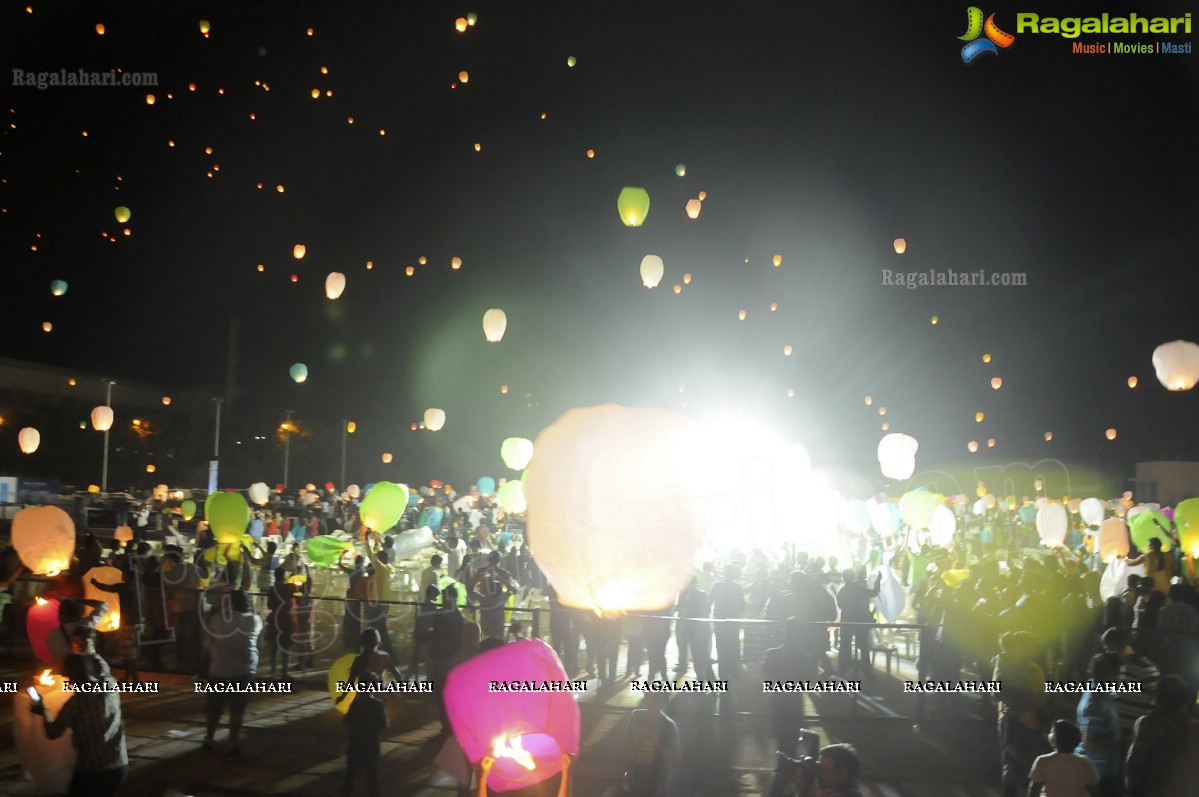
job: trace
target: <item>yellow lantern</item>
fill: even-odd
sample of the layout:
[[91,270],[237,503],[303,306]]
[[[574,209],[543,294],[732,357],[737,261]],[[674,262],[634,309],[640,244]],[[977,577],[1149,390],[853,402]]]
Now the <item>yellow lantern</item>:
[[775,268],[780,267],[782,263],[782,258],[781,254],[775,254],[772,261]]
[[905,253],[907,244],[905,238],[896,238],[893,242],[894,252],[901,255]]
[[298,260],[304,258],[306,254],[306,246],[303,244],[296,244],[293,248],[293,257]]
[[705,191],[701,191],[697,193],[697,197],[700,202],[706,201],[707,195]]
[[451,260],[451,268],[454,270],[459,270],[462,265],[462,259],[459,257],[453,257]]
[[352,421],[348,421],[346,425],[346,429],[347,433],[352,434],[356,432],[357,427],[356,422]]
[[650,198],[645,188],[626,186],[620,192],[617,199],[618,211],[623,224],[629,227],[639,227],[644,223],[650,207]]
[[577,61],[576,57],[570,55],[567,60],[567,64],[568,68],[572,68],[576,65]]
[[675,284],[672,289],[675,294],[681,294],[682,289],[682,285],[678,284]]
[[1053,433],[1051,432],[1046,432],[1044,435],[1044,441],[1049,442],[1053,440]]
[[685,210],[688,217],[693,220],[698,218],[702,209],[702,202],[698,199],[691,199],[686,203]]
[[975,419],[976,423],[980,423],[984,421],[985,415],[982,411],[975,413]]
[[129,208],[125,206],[118,206],[114,211],[114,215],[117,222],[121,224],[127,223],[131,217],[131,212]]
[[692,277],[691,273],[685,273],[683,277],[683,285],[688,285],[692,282]]
[[208,20],[199,20],[199,29],[202,34],[206,36],[210,33],[210,24]]
[[992,358],[990,354],[989,353],[985,353],[982,357],[982,361],[985,363],[990,363]]
[[40,444],[40,434],[37,429],[30,427],[26,427],[21,429],[18,435],[18,442],[21,451],[26,454],[32,454],[37,450]]
[[1130,389],[1136,388],[1138,384],[1138,377],[1134,376],[1130,376],[1127,381],[1127,384]]
[[145,95],[145,101],[147,105],[154,105],[156,101],[155,95],[151,93]]
[[428,408],[424,414],[424,422],[427,429],[435,432],[441,430],[444,426],[446,419],[446,414],[443,410],[436,408]]
[[91,422],[94,429],[98,431],[108,431],[112,426],[114,418],[113,408],[101,405],[94,408],[91,413]]
[[13,519],[11,529],[11,543],[24,565],[32,574],[42,574],[53,577],[69,567],[75,548],[75,525],[69,514],[54,505],[22,509]]
[[393,460],[393,456],[390,452],[386,452],[382,454],[381,460],[383,464],[390,464]]
[[52,322],[43,322],[42,327],[43,331],[47,333],[51,332],[53,328]]
[[172,402],[172,398],[169,396],[163,396],[161,400],[164,406],[170,406]]
[[1110,441],[1116,439],[1117,435],[1117,430],[1114,428],[1110,428],[1106,430],[1105,435],[1106,439]]
[[935,315],[931,317],[930,321],[931,325],[937,325],[939,322],[939,317]]
[[156,472],[156,465],[152,464],[147,464],[145,468],[147,473],[152,473]]
[[506,330],[507,321],[505,311],[497,308],[493,308],[486,311],[483,317],[483,329],[486,342],[500,342],[502,339]]
[[472,27],[476,25],[477,21],[477,14],[473,13],[469,13],[466,18],[468,26]]
[[458,32],[465,32],[468,26],[467,18],[460,17],[455,20],[455,30]]
[[458,73],[458,78],[461,83],[465,84],[469,82],[470,75],[468,71],[463,70]]

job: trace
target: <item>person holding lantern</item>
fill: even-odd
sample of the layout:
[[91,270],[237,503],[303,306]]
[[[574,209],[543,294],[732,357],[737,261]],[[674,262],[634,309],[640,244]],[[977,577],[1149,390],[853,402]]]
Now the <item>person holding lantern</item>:
[[[56,669],[61,673],[66,657],[72,653],[71,637],[77,629],[86,628],[94,629],[109,612],[108,604],[104,601],[84,599],[66,598],[60,603],[58,617],[60,625],[46,636],[46,646],[54,657]],[[84,616],[84,610],[87,606],[93,609],[89,615]]]

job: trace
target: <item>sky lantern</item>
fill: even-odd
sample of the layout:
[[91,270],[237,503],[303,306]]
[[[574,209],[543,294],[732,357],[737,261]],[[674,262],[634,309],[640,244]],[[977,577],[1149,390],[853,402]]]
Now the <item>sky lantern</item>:
[[1158,346],[1154,351],[1152,360],[1158,380],[1170,391],[1186,391],[1192,389],[1199,381],[1199,345],[1190,341],[1177,340]]
[[711,460],[693,422],[681,414],[659,409],[633,409],[607,404],[569,410],[539,434],[535,442],[536,455],[523,476],[529,519],[527,538],[538,556],[538,562],[565,605],[600,613],[663,609],[671,605],[690,577],[692,560],[705,538],[707,519],[694,497],[720,464]]
[[451,268],[454,270],[459,270],[462,265],[462,259],[459,257],[453,257],[451,260]]
[[1046,432],[1044,435],[1044,441],[1049,442],[1053,440],[1053,433],[1051,432]]
[[1051,503],[1041,507],[1037,511],[1035,524],[1043,545],[1052,548],[1057,548],[1063,546],[1068,528],[1068,515],[1066,509],[1062,504]]
[[976,453],[979,449],[979,445],[978,441],[971,440],[967,445],[967,448],[970,453]]
[[393,460],[393,456],[390,452],[386,452],[381,455],[381,460],[383,464],[390,464]]
[[94,429],[98,431],[107,431],[111,428],[114,418],[113,408],[101,405],[94,408],[91,413],[91,422]]
[[60,603],[58,599],[46,599],[38,596],[34,605],[29,608],[26,618],[27,634],[33,651],[39,660],[48,663],[54,662],[55,658],[49,649],[46,642],[48,634],[59,626],[58,614]]
[[1080,502],[1079,509],[1079,513],[1084,522],[1089,526],[1098,526],[1103,522],[1105,513],[1105,506],[1104,502],[1097,498],[1091,497]]
[[162,396],[161,403],[165,406],[170,406],[172,402],[172,398],[169,396]]
[[469,82],[470,75],[468,71],[463,70],[458,73],[458,78],[461,83],[465,84]]
[[995,447],[996,443],[996,438],[988,438],[986,442],[987,448],[991,448]]
[[789,356],[793,353],[793,349],[792,345],[788,344],[789,345],[785,345],[783,350],[784,356]]
[[75,548],[76,539],[74,523],[69,514],[56,506],[48,505],[23,509],[12,519],[10,540],[24,566],[34,574],[41,574],[53,577],[69,567]]
[[1199,557],[1199,498],[1190,498],[1179,503],[1174,509],[1173,520],[1176,526],[1180,541],[1181,547],[1186,554],[1192,557]]
[[682,290],[682,285],[678,284],[675,284],[672,289],[675,294],[681,294]]
[[688,272],[689,273],[684,273],[683,278],[683,285],[689,285],[692,281],[692,274]]
[[398,523],[408,504],[408,489],[403,485],[381,480],[373,486],[361,501],[359,508],[359,516],[364,526],[380,533],[388,531]]
[[640,269],[641,278],[645,287],[651,289],[655,288],[660,282],[664,274],[664,264],[662,258],[656,255],[646,255],[641,262]]
[[905,238],[896,238],[893,242],[894,252],[901,255],[905,253],[907,244]]
[[886,407],[879,407],[877,411],[879,416],[884,416],[888,413],[886,412],[888,411]]
[[769,307],[771,312],[776,312],[778,308],[778,303],[772,302]]
[[261,482],[252,483],[247,491],[250,501],[257,505],[263,506],[269,502],[270,492],[268,484]]
[[686,173],[686,165],[683,163],[678,163],[675,167],[675,172],[676,176],[680,177],[684,177]]
[[415,268],[412,266],[407,266],[405,269],[405,275],[410,277],[415,275]]
[[114,531],[113,538],[116,541],[126,543],[132,541],[134,538],[133,531],[131,527],[127,525],[118,526]]
[[500,342],[502,339],[506,330],[507,322],[506,314],[504,310],[496,308],[491,308],[485,312],[482,323],[486,341],[489,342]]
[[297,383],[302,383],[306,381],[309,374],[308,367],[303,363],[294,363],[289,369],[289,373],[292,379]]
[[443,690],[446,709],[455,736],[472,766],[478,766],[486,758],[494,761],[490,769],[480,771],[480,791],[506,792],[525,788],[549,779],[561,772],[564,780],[569,776],[570,757],[578,754],[580,747],[580,711],[575,696],[569,691],[526,692],[492,692],[490,686],[500,672],[504,679],[531,682],[564,682],[568,677],[558,657],[548,645],[537,639],[525,639],[501,646],[475,656],[451,670]]
[[990,381],[991,389],[997,390],[1001,388],[1003,381],[1000,377],[993,377]]
[[508,385],[501,385],[500,388],[500,393],[503,394],[507,394],[508,392]]
[[982,355],[982,361],[985,363],[990,363],[992,358],[990,354],[986,353]]
[[1138,376],[1130,376],[1127,380],[1127,384],[1130,389],[1135,389],[1138,384]]
[[618,212],[623,223],[629,227],[640,227],[646,219],[650,205],[650,198],[648,193],[644,188],[627,186],[621,189],[617,200]]
[[864,404],[867,406],[871,406],[873,403],[873,398],[870,394],[864,397]]
[[43,322],[42,326],[42,330],[47,333],[51,332],[53,329],[53,323],[46,321],[48,322]]
[[98,35],[105,35],[106,29],[105,25],[102,23],[97,23],[95,26],[95,30]]
[[306,246],[303,244],[296,244],[293,248],[293,257],[298,260],[303,259],[306,254]]
[[576,57],[572,55],[567,58],[567,64],[568,68],[573,68],[577,63]]
[[26,427],[21,429],[18,435],[18,441],[20,450],[26,454],[33,454],[38,448],[40,444],[40,434],[37,429],[30,427]]
[[930,320],[930,324],[933,325],[937,325],[939,322],[939,318],[937,315],[933,315]]
[[203,19],[199,21],[199,30],[203,35],[208,36],[211,27],[209,21]]
[[152,474],[152,473],[156,472],[156,464],[147,464],[145,467],[145,471]]
[[465,32],[468,26],[468,23],[467,19],[463,17],[458,17],[455,21],[454,27],[457,32]]
[[1108,428],[1105,433],[1106,439],[1110,441],[1115,440],[1117,436],[1117,430],[1114,428]]
[[918,450],[918,441],[910,436],[897,433],[892,433],[883,437],[878,446],[877,456],[882,474],[888,479],[897,480],[905,480],[911,477],[915,469],[915,456]]
[[153,93],[149,93],[145,95],[145,101],[147,105],[154,105],[156,102],[156,97]]
[[697,197],[700,202],[706,201],[707,195],[705,191],[698,191]]
[[975,423],[979,423],[983,422],[985,418],[985,414],[980,411],[975,413]]
[[68,284],[65,280],[57,279],[51,282],[51,294],[56,297],[65,295],[68,289]]
[[528,465],[533,455],[534,447],[533,442],[524,438],[511,437],[504,440],[501,446],[501,458],[508,467],[514,470],[524,470]]
[[332,272],[327,275],[325,286],[326,296],[331,300],[337,300],[342,294],[346,285],[346,278],[344,274],[339,272]]
[[184,521],[189,521],[194,518],[197,508],[195,501],[188,499],[182,502],[180,507],[181,515]]
[[1109,564],[1115,559],[1121,557],[1127,557],[1130,551],[1130,540],[1126,522],[1118,516],[1104,520],[1100,525],[1097,540],[1097,544],[1099,555],[1104,564]]
[[740,309],[738,312],[738,320],[745,320],[747,316],[747,311],[744,309]]
[[899,506],[902,521],[910,527],[916,529],[927,529],[932,521],[934,512],[938,505],[936,495],[926,490],[916,490],[905,493],[901,498]]
[[688,217],[693,220],[698,218],[702,209],[702,202],[698,199],[691,199],[686,203],[685,210]]
[[1157,511],[1139,505],[1133,510],[1142,510],[1135,513],[1130,510],[1128,524],[1131,541],[1140,551],[1147,551],[1150,539],[1155,537],[1160,539],[1164,550],[1173,549],[1172,540],[1168,533],[1171,527],[1171,521],[1164,515]]
[[947,546],[952,544],[957,525],[957,520],[952,509],[944,505],[938,505],[934,509],[928,528],[932,545]]
[[527,508],[527,501],[524,495],[521,481],[514,479],[506,482],[498,488],[496,495],[497,499],[506,512],[510,514],[523,514]]
[[[205,519],[220,544],[236,545],[247,531],[251,516],[251,510],[244,496],[238,492],[219,492],[208,495],[205,502]],[[236,558],[236,555],[231,553],[229,558]]]
[[468,26],[472,27],[476,25],[478,18],[477,13],[469,13],[466,18]]
[[781,254],[774,254],[772,261],[775,268],[780,267],[782,263],[782,258]]
[[446,414],[443,409],[433,408],[428,408],[424,414],[424,422],[425,426],[428,430],[436,432],[443,428],[446,420]]
[[[109,566],[98,566],[90,569],[83,575],[84,597],[89,600],[98,600],[108,602],[110,610],[95,628],[99,632],[111,632],[119,629],[121,620],[119,608],[114,595],[94,586],[92,582],[93,577],[99,583],[111,586],[123,583],[124,577],[122,571],[115,567]],[[132,539],[131,528],[129,537]]]
[[115,218],[118,223],[123,224],[127,223],[131,218],[131,212],[129,208],[125,206],[119,206],[115,208],[114,213]]

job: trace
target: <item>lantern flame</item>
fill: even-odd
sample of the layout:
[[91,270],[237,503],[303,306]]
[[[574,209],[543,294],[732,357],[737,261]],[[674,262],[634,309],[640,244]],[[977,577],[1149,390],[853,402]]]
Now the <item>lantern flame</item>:
[[523,749],[520,737],[510,738],[500,737],[495,740],[492,751],[494,758],[510,758],[527,770],[535,770],[535,763],[530,753]]
[[52,561],[45,570],[44,575],[51,578],[58,576],[67,566],[67,564],[60,561]]
[[51,670],[47,667],[37,679],[39,685],[48,687],[52,687],[54,684],[54,680],[51,674]]
[[39,596],[36,600],[37,605],[45,605],[49,602],[43,598]]

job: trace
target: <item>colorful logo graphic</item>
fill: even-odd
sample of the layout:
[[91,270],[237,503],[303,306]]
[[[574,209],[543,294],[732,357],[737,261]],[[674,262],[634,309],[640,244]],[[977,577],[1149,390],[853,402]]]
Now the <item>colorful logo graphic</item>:
[[[980,8],[972,6],[967,9],[967,32],[958,39],[969,43],[962,48],[961,55],[963,62],[968,64],[984,53],[998,54],[998,49],[1006,49],[1014,43],[1015,37],[999,29],[994,21],[994,13],[987,17],[984,24],[983,12]],[[980,38],[984,33],[986,38]]]

